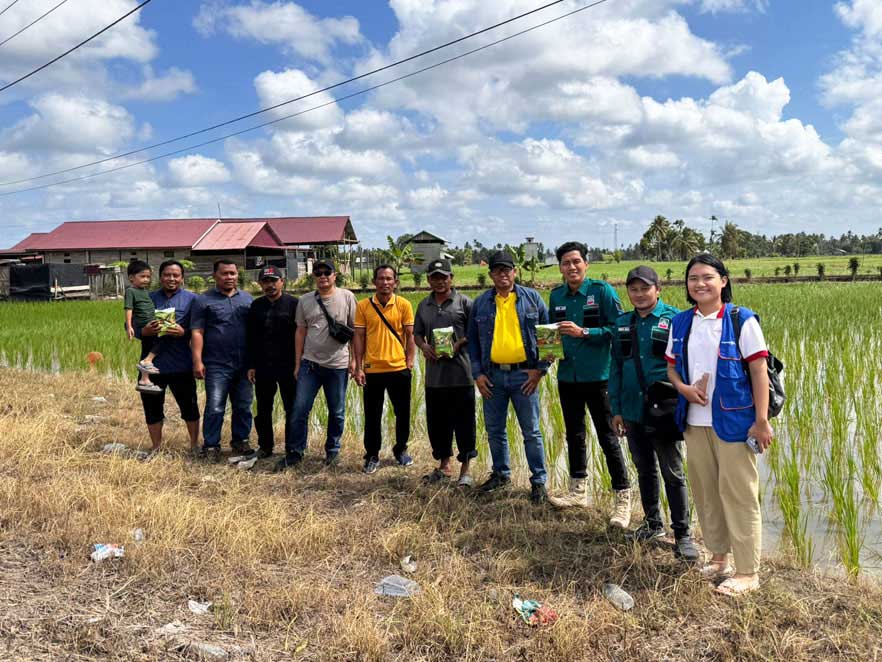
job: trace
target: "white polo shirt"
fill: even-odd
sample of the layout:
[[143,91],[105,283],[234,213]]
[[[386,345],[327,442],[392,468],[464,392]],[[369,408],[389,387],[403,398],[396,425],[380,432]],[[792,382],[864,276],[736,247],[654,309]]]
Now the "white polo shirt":
[[[688,374],[693,384],[699,380],[706,372],[709,376],[707,386],[708,404],[703,406],[693,403],[689,404],[687,419],[688,424],[694,426],[712,427],[712,399],[715,387],[720,341],[721,337],[724,307],[707,316],[702,315],[696,306],[688,344]],[[752,317],[742,325],[739,346],[741,354],[748,362],[768,356],[768,351],[761,328],[756,318]],[[670,333],[666,353],[666,360],[671,364],[675,364],[675,358],[672,353],[673,334]]]

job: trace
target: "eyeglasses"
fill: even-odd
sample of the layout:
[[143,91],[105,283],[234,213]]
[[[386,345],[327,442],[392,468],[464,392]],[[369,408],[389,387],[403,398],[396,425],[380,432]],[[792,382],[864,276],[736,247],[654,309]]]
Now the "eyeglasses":
[[510,274],[513,270],[513,268],[508,266],[497,266],[491,269],[491,273],[502,275]]
[[331,270],[325,269],[318,269],[320,270],[315,270],[313,271],[313,275],[319,277],[328,277],[333,273]]

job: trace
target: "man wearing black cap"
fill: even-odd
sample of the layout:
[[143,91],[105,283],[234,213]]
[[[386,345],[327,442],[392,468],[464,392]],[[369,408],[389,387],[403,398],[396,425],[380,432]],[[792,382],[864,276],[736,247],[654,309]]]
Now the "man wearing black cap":
[[680,310],[661,301],[659,280],[655,271],[647,266],[639,266],[627,273],[627,293],[635,310],[618,317],[610,371],[609,390],[613,427],[620,435],[626,433],[631,454],[638,471],[638,482],[645,519],[641,525],[628,536],[634,540],[648,541],[665,537],[665,531],[659,504],[659,484],[657,466],[660,468],[670,509],[671,521],[676,540],[675,553],[679,558],[694,561],[698,559],[699,552],[690,534],[688,497],[683,461],[682,436],[673,419],[673,412],[665,412],[664,403],[676,397],[667,379],[666,348],[673,318]]
[[[448,479],[451,475],[450,462],[454,432],[459,453],[457,458],[461,465],[458,484],[466,488],[474,483],[468,469],[470,460],[476,456],[475,394],[468,355],[465,350],[467,326],[472,303],[470,299],[453,289],[453,275],[450,260],[440,259],[428,263],[426,270],[432,293],[420,302],[415,315],[414,332],[415,341],[425,358],[425,397],[427,428],[433,456],[439,463],[439,467],[423,478],[427,482],[432,483]],[[452,329],[453,343],[448,354],[436,350],[435,329]]]
[[569,493],[561,497],[552,496],[549,500],[555,507],[587,506],[587,444],[585,418],[587,408],[605,458],[615,496],[615,506],[609,524],[622,528],[628,527],[631,512],[630,485],[623,449],[610,423],[611,416],[607,391],[610,359],[610,346],[615,328],[615,321],[622,311],[621,301],[609,282],[587,278],[588,260],[587,247],[581,242],[572,241],[562,244],[555,252],[565,283],[551,291],[549,301],[552,321],[558,323],[563,342],[564,359],[559,362],[557,372],[558,388],[566,432],[570,478]]
[[282,471],[297,466],[302,460],[308,445],[309,416],[319,389],[324,392],[328,413],[325,446],[325,466],[334,466],[337,462],[345,421],[345,399],[348,377],[354,372],[354,358],[344,330],[352,331],[357,300],[351,291],[336,287],[336,269],[332,260],[322,259],[313,263],[312,272],[316,285],[316,291],[302,297],[296,311],[295,358],[295,373],[297,380],[297,391],[286,434],[285,457],[279,460],[275,470]]
[[508,487],[510,482],[509,450],[506,425],[509,403],[514,407],[522,433],[528,465],[531,473],[531,501],[535,504],[545,503],[547,496],[543,440],[539,424],[539,406],[538,385],[548,368],[548,362],[539,361],[536,325],[548,322],[547,308],[538,292],[514,283],[517,274],[512,256],[500,250],[489,258],[489,268],[494,287],[478,296],[474,302],[468,328],[468,347],[473,378],[483,398],[484,417],[493,463],[492,476],[479,488],[486,493]]
[[280,393],[285,413],[286,431],[295,396],[296,384],[294,373],[295,354],[294,350],[295,318],[298,299],[284,292],[285,282],[281,270],[273,266],[268,266],[260,271],[257,279],[265,296],[256,299],[251,305],[247,322],[248,357],[248,380],[255,385],[257,412],[254,423],[258,438],[258,457],[267,458],[273,454],[274,440],[272,414],[276,390]]

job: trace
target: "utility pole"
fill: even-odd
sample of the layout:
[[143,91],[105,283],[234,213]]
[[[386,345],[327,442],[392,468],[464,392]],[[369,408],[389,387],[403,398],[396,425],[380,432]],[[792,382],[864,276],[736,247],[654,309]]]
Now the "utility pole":
[[617,234],[618,222],[614,221],[613,223],[614,233],[614,243],[613,252],[617,251],[618,249],[618,241]]

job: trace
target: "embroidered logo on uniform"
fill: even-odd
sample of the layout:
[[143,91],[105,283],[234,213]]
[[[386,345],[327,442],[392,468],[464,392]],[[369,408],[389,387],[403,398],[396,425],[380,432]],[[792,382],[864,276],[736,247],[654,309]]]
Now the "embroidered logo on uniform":
[[564,305],[560,305],[562,306],[556,306],[555,309],[557,311],[566,311],[566,306]]
[[623,333],[626,332],[630,332],[630,327],[627,326],[623,327],[619,326],[621,327],[618,327],[618,331]]
[[586,304],[589,305],[595,305],[595,296],[593,295],[587,295],[586,298]]
[[662,318],[659,320],[658,327],[661,329],[668,329],[670,324],[669,320],[666,318]]

